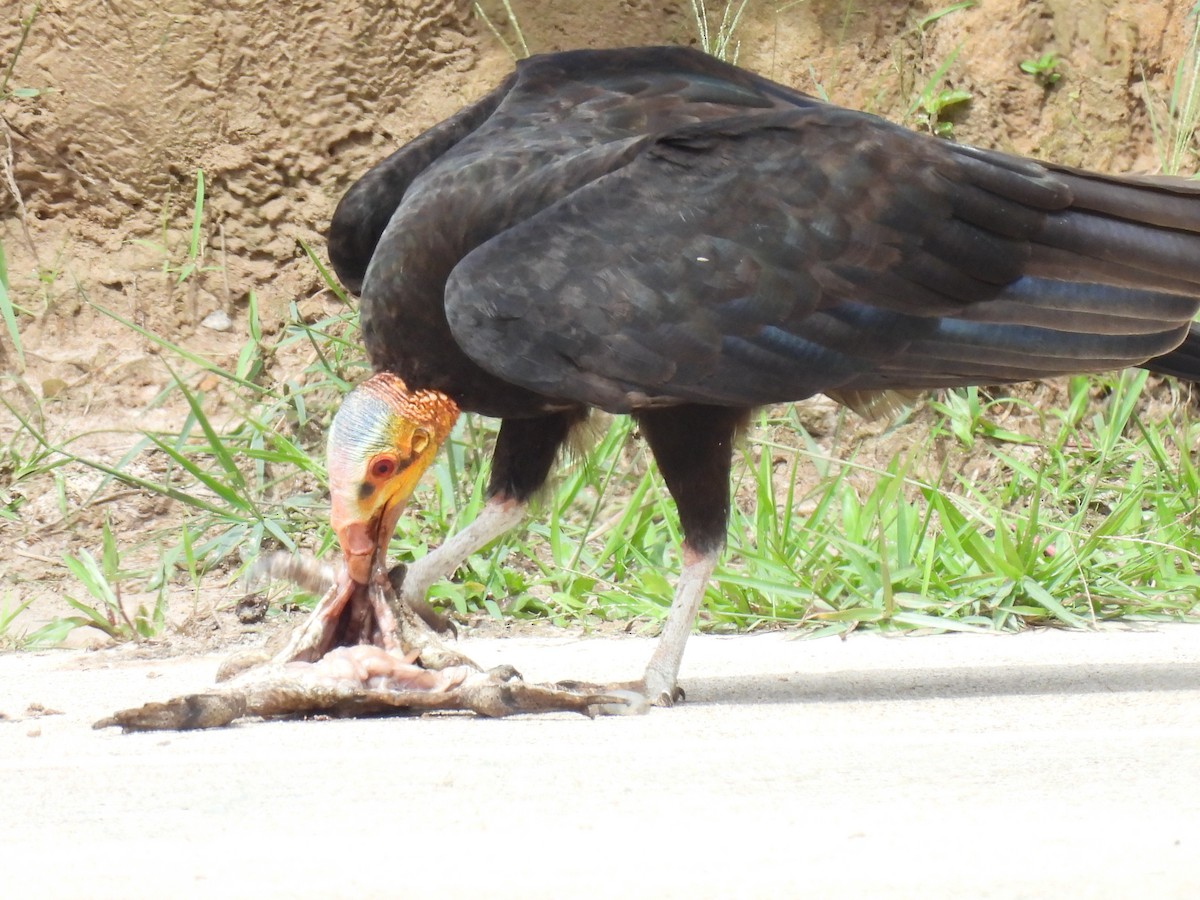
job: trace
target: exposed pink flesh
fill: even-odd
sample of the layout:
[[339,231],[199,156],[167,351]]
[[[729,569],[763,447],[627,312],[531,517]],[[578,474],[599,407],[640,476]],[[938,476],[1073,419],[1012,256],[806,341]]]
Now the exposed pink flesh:
[[434,693],[446,692],[461,685],[469,676],[479,674],[474,670],[462,665],[441,670],[429,670],[413,664],[420,652],[400,656],[373,645],[334,648],[316,662],[296,662],[288,664],[285,669],[297,676],[330,686],[348,686],[381,691],[416,691]]

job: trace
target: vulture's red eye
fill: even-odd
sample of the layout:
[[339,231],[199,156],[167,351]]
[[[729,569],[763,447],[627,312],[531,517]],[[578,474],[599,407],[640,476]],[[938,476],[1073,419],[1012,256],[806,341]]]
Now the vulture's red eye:
[[394,460],[387,458],[382,458],[373,462],[371,466],[371,472],[374,477],[379,478],[386,478],[392,475],[396,469],[396,465]]

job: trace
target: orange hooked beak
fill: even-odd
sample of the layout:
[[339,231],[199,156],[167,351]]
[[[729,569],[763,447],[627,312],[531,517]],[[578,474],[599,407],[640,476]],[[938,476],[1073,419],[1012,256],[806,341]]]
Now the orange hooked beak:
[[384,565],[387,547],[402,512],[419,479],[432,462],[441,443],[448,436],[459,410],[450,397],[435,391],[410,392],[397,376],[381,372],[357,387],[345,399],[331,426],[326,452],[331,496],[331,524],[342,549],[347,572],[352,581],[368,584],[377,559]]

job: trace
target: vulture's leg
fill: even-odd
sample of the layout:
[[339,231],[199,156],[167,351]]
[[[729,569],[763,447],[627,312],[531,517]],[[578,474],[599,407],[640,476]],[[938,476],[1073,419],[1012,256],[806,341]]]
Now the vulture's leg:
[[467,526],[449,538],[440,546],[406,568],[400,591],[401,599],[415,607],[425,602],[426,593],[433,584],[453,575],[469,556],[518,524],[524,517],[526,502],[510,496],[494,495],[489,498],[477,517]]
[[643,676],[644,695],[655,705],[668,706],[683,698],[683,690],[676,684],[685,646],[695,621],[710,577],[718,560],[720,549],[697,551],[686,540],[682,547],[683,563],[673,600],[657,643]]
[[568,411],[532,419],[503,419],[494,451],[486,505],[474,521],[435,550],[407,568],[400,597],[409,604],[424,598],[428,590],[435,582],[452,576],[468,557],[522,521],[530,497],[544,484],[558,452],[573,427],[587,417],[583,411]]
[[658,705],[669,705],[683,696],[676,683],[682,656],[710,577],[727,539],[731,460],[735,434],[748,421],[748,410],[692,405],[643,412],[637,415],[641,431],[651,448],[669,490],[676,503],[684,536],[682,549],[683,565],[671,606],[660,637],[642,678],[645,697]]
[[[729,505],[729,482],[734,436],[749,418],[746,410],[692,405],[636,413],[642,434],[649,444],[678,509],[684,537],[682,549],[683,565],[671,606],[657,644],[641,680],[611,688],[633,689],[655,705],[670,706],[683,695],[676,684],[682,656],[714,566],[725,543]],[[633,711],[630,706],[599,707],[601,713],[625,713]],[[599,686],[566,683],[576,689],[594,689]]]

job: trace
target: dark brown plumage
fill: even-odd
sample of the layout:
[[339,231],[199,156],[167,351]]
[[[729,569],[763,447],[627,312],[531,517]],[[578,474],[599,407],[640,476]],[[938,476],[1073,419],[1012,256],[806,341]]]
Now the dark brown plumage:
[[400,377],[409,389],[441,392],[462,409],[504,419],[493,463],[491,512],[409,582],[413,596],[515,520],[527,498],[542,484],[568,431],[594,407],[636,416],[680,511],[685,538],[685,570],[664,637],[642,685],[655,697],[671,697],[684,641],[725,534],[732,437],[753,407],[825,393],[864,409],[885,392],[997,383],[1138,365],[1187,378],[1200,378],[1200,339],[1190,326],[1200,304],[1200,184],[1179,180],[1105,176],[934,140],[860,112],[839,109],[683,47],[564,52],[530,59],[487,97],[422,135],[367,173],[341,200],[330,230],[329,255],[340,278],[362,295],[361,326],[372,365]]

